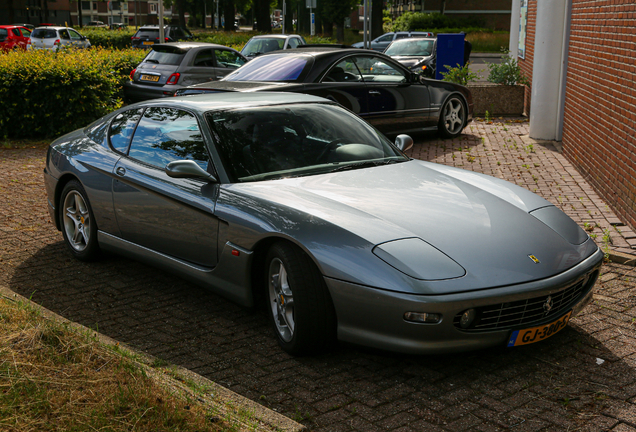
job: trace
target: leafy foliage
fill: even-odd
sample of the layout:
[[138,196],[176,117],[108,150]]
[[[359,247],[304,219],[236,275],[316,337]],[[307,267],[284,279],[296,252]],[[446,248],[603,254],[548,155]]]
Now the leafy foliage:
[[440,72],[443,77],[443,81],[453,82],[462,85],[466,85],[470,82],[476,81],[479,77],[475,74],[470,71],[468,64],[462,67],[458,63],[457,67],[452,67],[447,65],[443,66],[449,71],[447,72]]
[[503,59],[500,64],[488,63],[489,75],[487,79],[490,82],[505,85],[528,84],[528,79],[523,74],[517,60],[509,56],[508,50],[504,49],[503,51]]
[[420,13],[406,12],[396,19],[393,24],[393,31],[410,31],[421,30],[428,31],[442,29],[451,29],[456,28],[464,31],[468,28],[482,28],[484,24],[482,19],[478,17],[466,18],[457,18],[437,13]]
[[40,50],[9,53],[0,57],[0,74],[3,78],[0,82],[0,100],[6,101],[0,107],[0,137],[21,138],[54,137],[84,126],[122,105],[122,83],[127,80],[130,72],[143,58],[146,53],[141,50],[116,50],[93,49],[89,50],[65,50],[55,53]]
[[81,34],[88,37],[93,47],[97,47],[117,49],[125,49],[131,47],[131,37],[135,34],[136,30],[130,27],[126,29],[116,30],[110,30],[106,28],[93,28],[83,27],[80,31]]

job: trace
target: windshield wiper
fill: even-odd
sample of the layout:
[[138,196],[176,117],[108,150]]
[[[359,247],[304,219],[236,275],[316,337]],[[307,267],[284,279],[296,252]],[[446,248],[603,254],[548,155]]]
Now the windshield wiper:
[[379,166],[382,165],[395,164],[393,163],[405,162],[403,161],[392,159],[387,160],[377,161],[365,161],[356,163],[352,163],[336,167],[328,172],[334,172],[343,171],[362,168]]

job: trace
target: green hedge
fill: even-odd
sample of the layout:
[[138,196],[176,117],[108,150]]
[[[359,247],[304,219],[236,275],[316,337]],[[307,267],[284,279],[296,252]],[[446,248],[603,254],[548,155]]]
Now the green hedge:
[[117,49],[126,49],[132,46],[131,38],[135,33],[136,31],[134,27],[120,30],[111,30],[104,28],[94,28],[85,27],[76,29],[84,36],[88,37],[93,47],[99,47]]
[[143,58],[146,53],[141,50],[116,50],[92,49],[81,51],[63,51],[56,53],[41,51],[13,52],[0,56],[0,98],[3,102],[0,106],[0,137],[9,138],[32,138],[55,137],[86,125],[98,118],[122,106],[122,83],[128,79],[130,72]]
[[413,31],[417,30],[432,31],[436,33],[441,33],[437,30],[461,29],[474,28],[482,29],[484,25],[483,19],[479,17],[465,18],[458,18],[438,13],[420,13],[406,12],[393,21],[393,31]]

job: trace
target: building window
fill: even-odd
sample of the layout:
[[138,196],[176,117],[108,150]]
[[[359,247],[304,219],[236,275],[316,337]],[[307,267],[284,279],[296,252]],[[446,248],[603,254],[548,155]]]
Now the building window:
[[150,13],[157,13],[157,4],[155,3],[149,3],[149,9]]

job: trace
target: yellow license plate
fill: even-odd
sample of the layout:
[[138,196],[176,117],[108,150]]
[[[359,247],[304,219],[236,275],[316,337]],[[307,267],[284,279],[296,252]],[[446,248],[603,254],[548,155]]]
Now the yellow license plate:
[[508,347],[524,345],[541,341],[550,337],[565,328],[572,314],[572,310],[559,319],[549,324],[521,330],[513,331],[508,343]]
[[160,77],[159,76],[151,75],[141,75],[140,80],[141,81],[147,81],[154,82],[158,82]]
[[141,44],[146,45],[154,45],[154,42],[152,41],[145,41]]

